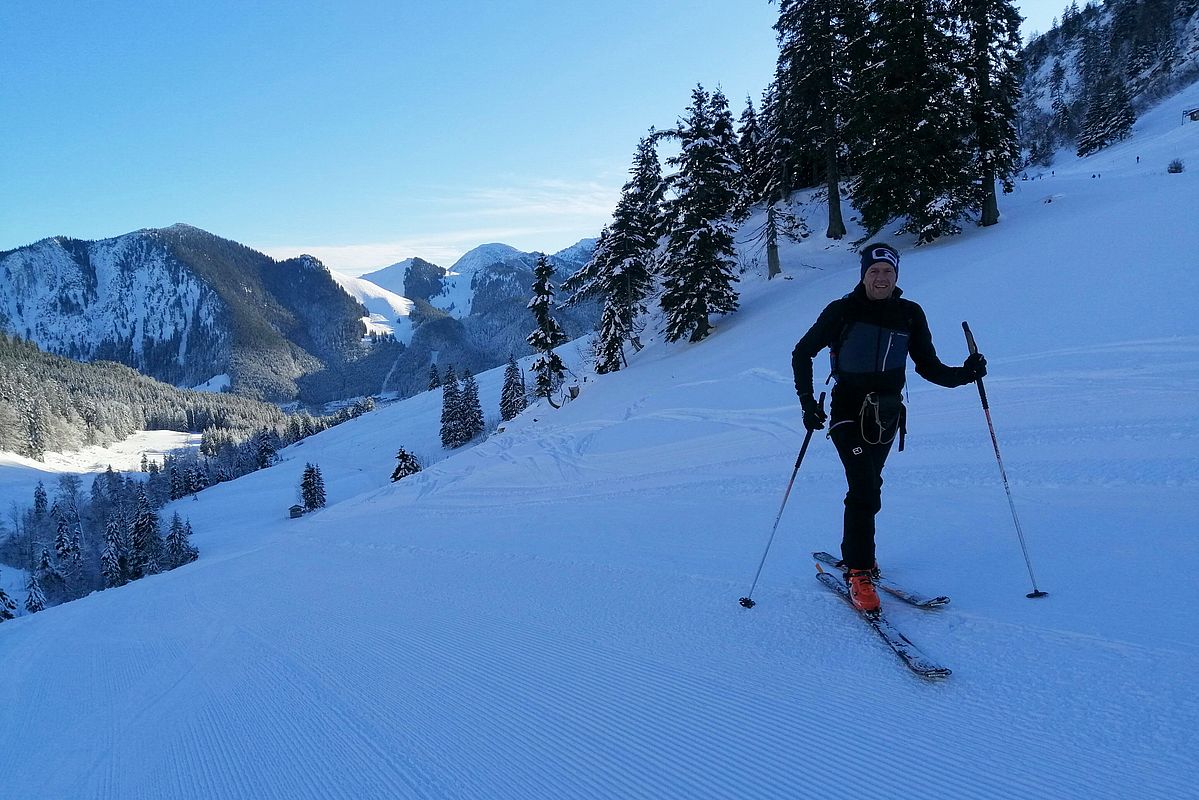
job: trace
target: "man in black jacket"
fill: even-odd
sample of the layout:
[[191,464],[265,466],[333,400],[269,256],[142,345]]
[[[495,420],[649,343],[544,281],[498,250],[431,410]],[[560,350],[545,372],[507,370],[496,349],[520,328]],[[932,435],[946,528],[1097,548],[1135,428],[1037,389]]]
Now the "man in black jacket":
[[902,449],[905,430],[905,410],[901,398],[909,355],[918,374],[931,382],[948,388],[968,384],[986,375],[986,362],[980,353],[968,357],[962,367],[946,366],[936,355],[925,314],[917,303],[902,298],[902,291],[896,287],[900,254],[886,243],[874,243],[861,252],[861,281],[851,293],[829,304],[794,348],[792,360],[796,388],[803,411],[804,426],[809,430],[823,429],[828,416],[813,397],[813,359],[823,348],[829,348],[834,380],[829,434],[844,465],[848,487],[845,504],[842,556],[853,603],[865,613],[877,613],[880,604],[872,582],[877,566],[875,558],[875,516],[881,507],[882,469],[897,435]]

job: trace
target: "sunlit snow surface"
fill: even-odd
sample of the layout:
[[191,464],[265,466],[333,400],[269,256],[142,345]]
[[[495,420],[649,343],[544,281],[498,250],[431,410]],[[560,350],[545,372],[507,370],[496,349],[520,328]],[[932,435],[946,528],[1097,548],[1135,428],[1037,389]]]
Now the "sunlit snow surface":
[[[910,588],[953,596],[946,609],[926,613],[883,600],[894,623],[955,674],[936,685],[914,678],[850,611],[814,579],[809,550],[837,548],[844,478],[832,447],[820,436],[807,455],[756,589],[754,610],[739,607],[767,542],[803,433],[789,370],[790,348],[828,301],[850,290],[859,272],[846,246],[814,237],[783,252],[788,281],[744,277],[741,308],[700,345],[650,343],[622,372],[586,380],[578,399],[555,411],[540,403],[480,445],[445,456],[437,441],[440,394],[425,392],[284,450],[284,463],[176,504],[193,520],[201,560],[171,572],[0,626],[0,795],[27,798],[800,798],[855,793],[877,798],[1170,798],[1195,796],[1199,594],[1195,499],[1199,494],[1199,329],[1191,274],[1199,247],[1199,124],[1180,128],[1174,105],[1199,106],[1197,88],[1143,119],[1133,140],[1025,183],[1001,200],[1002,224],[917,250],[901,240],[900,286],[926,309],[941,358],[959,364],[966,353],[959,323],[968,319],[990,364],[987,394],[1044,600],[1025,599],[1030,588],[976,390],[943,390],[910,375],[908,448],[888,462],[879,537],[882,568]],[[322,466],[331,506],[298,520],[286,519],[305,462]],[[387,482],[400,445],[436,464],[396,485]],[[482,402],[495,422],[501,372],[479,375]],[[1164,172],[1173,157],[1189,162],[1181,176]],[[563,348],[576,366],[584,347]]]

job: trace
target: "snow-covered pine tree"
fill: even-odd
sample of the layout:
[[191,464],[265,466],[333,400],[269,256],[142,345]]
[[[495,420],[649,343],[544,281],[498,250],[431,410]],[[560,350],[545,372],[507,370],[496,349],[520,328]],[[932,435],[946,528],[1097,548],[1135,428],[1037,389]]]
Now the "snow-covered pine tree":
[[43,547],[38,564],[31,574],[36,574],[37,581],[43,592],[48,592],[50,597],[56,602],[60,602],[65,598],[67,587],[65,578],[53,562],[50,551]]
[[896,217],[906,218],[899,230],[915,234],[921,244],[958,232],[976,194],[971,153],[967,145],[970,128],[970,108],[962,76],[966,69],[963,49],[952,28],[954,17],[949,13],[948,0],[876,0],[872,9],[873,24],[867,36],[871,68],[860,73],[854,103],[855,139],[860,142],[856,160],[858,176],[854,183],[854,199],[869,237],[875,234]]
[[275,463],[277,459],[278,443],[276,437],[273,432],[263,427],[255,438],[255,456],[257,468],[264,469]]
[[675,196],[667,203],[668,227],[665,247],[660,260],[664,281],[660,304],[666,315],[666,340],[674,342],[689,334],[692,342],[702,341],[712,331],[708,315],[735,311],[739,304],[733,285],[738,279],[735,273],[734,226],[731,216],[739,191],[740,171],[735,146],[735,134],[726,99],[719,90],[710,94],[700,85],[692,91],[692,102],[677,131],[681,152],[667,162],[678,170],[669,185]]
[[14,618],[17,605],[6,593],[3,588],[0,588],[0,622],[6,621]]
[[524,410],[526,406],[526,390],[523,373],[514,356],[511,353],[505,370],[500,399],[500,412],[502,421],[508,421],[512,419]]
[[1127,137],[1137,117],[1131,106],[1127,88],[1123,79],[1116,73],[1107,77],[1091,97],[1079,138],[1077,154],[1081,157],[1091,154]]
[[172,517],[165,543],[164,551],[167,569],[173,569],[196,560],[199,552],[191,544],[189,540],[189,530],[177,512]]
[[391,481],[395,482],[421,471],[422,467],[416,457],[401,447],[396,454],[397,464],[391,476]]
[[433,390],[441,387],[441,378],[438,372],[436,364],[431,364],[430,366],[427,390]]
[[1020,157],[1020,146],[1016,129],[1017,105],[1020,97],[1019,70],[1021,16],[1011,0],[958,0],[969,55],[967,76],[973,125],[971,140],[975,157],[974,173],[979,182],[980,225],[989,226],[998,223],[999,213],[995,188],[996,181],[1002,181],[1005,194],[1013,190],[1011,179]]
[[74,534],[66,512],[56,503],[51,512],[56,521],[56,533],[54,545],[59,564],[69,573],[74,571],[80,559],[79,542]]
[[[825,237],[841,240],[846,233],[841,210],[840,191],[842,154],[851,144],[848,122],[852,107],[850,77],[866,69],[863,32],[866,28],[867,13],[864,0],[780,0],[779,18],[775,26],[779,47],[775,78],[775,84],[789,113],[782,121],[788,127],[787,138],[793,143],[802,143],[828,199],[828,221]],[[804,154],[791,155],[792,161],[800,161]]]
[[461,403],[462,422],[467,442],[484,431],[485,427],[485,421],[480,401],[478,384],[471,371],[468,369],[464,371],[462,382]]
[[461,390],[453,365],[447,366],[442,388],[442,403],[440,436],[443,448],[452,449],[461,446],[467,439],[463,438],[464,428],[462,420],[462,409]]
[[128,582],[128,555],[122,530],[122,522],[117,516],[112,515],[106,524],[104,549],[101,555],[101,576],[104,588],[112,588],[123,585]]
[[747,96],[746,105],[737,123],[738,147],[741,157],[742,179],[741,186],[742,192],[737,201],[734,212],[734,218],[739,221],[743,220],[748,216],[751,206],[766,199],[767,172],[765,163],[767,155],[763,148],[763,134],[752,98]]
[[604,262],[596,278],[604,304],[598,338],[596,372],[602,373],[619,370],[624,361],[624,345],[627,341],[637,351],[642,346],[638,337],[637,317],[646,312],[645,301],[652,287],[658,235],[663,223],[663,202],[666,188],[662,176],[655,138],[652,134],[640,140],[630,170],[630,180],[625,183],[608,230]]
[[48,494],[42,482],[40,480],[35,488],[33,497],[34,503],[33,508],[33,512],[36,518],[43,518],[48,512]]
[[318,504],[317,507],[321,508],[326,507],[327,499],[325,483],[323,479],[323,475],[318,465],[313,464],[314,476],[315,498]]
[[162,546],[159,517],[154,509],[144,488],[138,487],[136,510],[131,532],[131,543],[129,580],[137,580],[160,571],[160,562]]
[[554,287],[551,281],[555,270],[544,254],[538,253],[534,272],[535,280],[532,290],[532,297],[527,307],[532,311],[537,327],[525,340],[539,355],[532,367],[535,378],[535,395],[549,399],[561,383],[564,376],[565,366],[553,349],[566,341],[566,337],[560,325],[552,315]]
[[311,463],[306,463],[303,473],[300,488],[301,498],[305,511],[311,511],[322,508],[326,505],[325,487],[319,466]]
[[27,612],[33,614],[45,609],[47,601],[39,580],[36,571],[32,570],[28,574],[25,587],[26,591],[26,598],[24,606]]

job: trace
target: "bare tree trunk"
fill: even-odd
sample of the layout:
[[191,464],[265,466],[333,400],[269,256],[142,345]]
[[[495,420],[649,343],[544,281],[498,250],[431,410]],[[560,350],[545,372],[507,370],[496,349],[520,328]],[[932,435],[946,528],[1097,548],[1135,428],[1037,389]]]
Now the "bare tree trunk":
[[993,169],[987,169],[983,177],[983,198],[980,224],[985,227],[996,224],[999,220],[999,213],[995,188],[995,177]]
[[777,237],[777,230],[774,204],[767,207],[766,232],[766,242],[768,273],[768,280],[782,273],[778,252]]
[[847,234],[842,215],[839,188],[839,177],[835,146],[831,141],[826,147],[826,180],[828,199],[828,226],[825,237],[836,240],[840,240]]

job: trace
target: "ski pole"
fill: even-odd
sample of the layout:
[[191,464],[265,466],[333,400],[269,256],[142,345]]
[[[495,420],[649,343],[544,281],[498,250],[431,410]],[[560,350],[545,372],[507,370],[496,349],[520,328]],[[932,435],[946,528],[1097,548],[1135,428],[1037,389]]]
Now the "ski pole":
[[[1033,592],[1026,594],[1027,598],[1038,598],[1047,596],[1047,592],[1039,590],[1036,581],[1022,528],[1017,515],[1008,480],[996,436],[982,378],[975,381],[985,415],[1000,473],[1022,552],[1032,582]],[[966,320],[962,324],[970,354],[973,355],[979,352],[975,341]]]
[[[740,605],[745,608],[752,608],[756,603],[751,599],[754,589],[759,578],[772,543],[796,477],[814,431],[810,429],[806,434],[799,452],[778,513],[774,522],[767,544],[751,586],[749,593],[739,599]],[[819,397],[819,404],[822,411],[826,394],[822,392]]]

